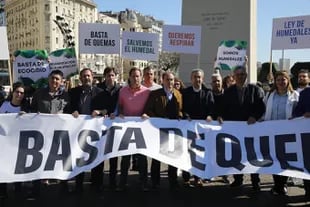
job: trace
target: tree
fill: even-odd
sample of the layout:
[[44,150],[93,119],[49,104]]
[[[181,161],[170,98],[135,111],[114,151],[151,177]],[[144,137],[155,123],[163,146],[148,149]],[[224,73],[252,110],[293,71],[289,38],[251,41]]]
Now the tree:
[[159,56],[159,67],[160,69],[165,71],[170,70],[176,73],[180,62],[180,55],[176,53],[173,53],[161,52]]

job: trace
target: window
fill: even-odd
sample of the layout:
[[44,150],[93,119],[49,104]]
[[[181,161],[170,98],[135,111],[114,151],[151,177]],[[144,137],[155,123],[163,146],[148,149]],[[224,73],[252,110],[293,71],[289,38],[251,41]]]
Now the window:
[[50,10],[49,5],[50,4],[45,4],[45,11],[49,11]]

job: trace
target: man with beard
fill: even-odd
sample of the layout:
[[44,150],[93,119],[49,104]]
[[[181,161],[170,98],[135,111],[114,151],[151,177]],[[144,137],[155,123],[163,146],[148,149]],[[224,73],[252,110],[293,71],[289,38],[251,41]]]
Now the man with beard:
[[[89,68],[85,68],[80,71],[79,75],[80,77],[81,85],[71,89],[69,92],[71,100],[72,106],[71,104],[72,114],[74,117],[78,117],[80,114],[91,115],[95,107],[95,99],[98,94],[103,90],[93,85],[93,71]],[[91,170],[91,176],[92,188],[97,192],[101,192],[103,184],[103,168],[104,164],[103,162]],[[83,184],[85,173],[81,173],[76,176],[76,193],[83,193]]]
[[[262,90],[258,86],[251,84],[246,83],[247,78],[247,74],[245,66],[237,66],[234,71],[233,74],[236,84],[226,89],[223,98],[223,102],[221,112],[221,117],[225,121],[245,121],[249,124],[253,124],[259,119],[260,119],[265,112],[265,105],[263,101],[264,94]],[[258,174],[251,174],[252,187],[254,191],[260,191],[260,180]],[[240,187],[243,183],[243,174],[235,174],[234,177],[234,182],[229,186],[234,187]]]

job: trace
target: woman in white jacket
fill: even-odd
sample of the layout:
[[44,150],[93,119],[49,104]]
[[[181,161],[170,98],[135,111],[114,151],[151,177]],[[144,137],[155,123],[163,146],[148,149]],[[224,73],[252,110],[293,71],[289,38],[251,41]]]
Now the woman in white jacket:
[[[264,120],[279,120],[288,119],[292,118],[292,114],[294,109],[297,104],[299,97],[299,93],[293,89],[290,79],[289,74],[285,71],[278,71],[275,75],[275,81],[274,85],[269,93],[265,97],[264,101],[266,106],[266,111],[264,116]],[[271,191],[273,194],[280,195],[287,195],[287,188],[286,186],[288,177],[279,175],[273,175],[274,182],[274,186]]]

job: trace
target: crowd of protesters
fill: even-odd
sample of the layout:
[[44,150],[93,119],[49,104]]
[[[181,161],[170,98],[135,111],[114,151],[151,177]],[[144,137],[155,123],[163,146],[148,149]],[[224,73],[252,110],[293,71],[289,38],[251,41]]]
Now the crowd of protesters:
[[[39,89],[30,95],[26,95],[26,88],[23,84],[18,82],[13,84],[13,88],[10,94],[0,107],[0,113],[47,113],[51,114],[66,113],[77,117],[81,114],[85,115],[110,117],[112,120],[116,117],[139,116],[144,119],[151,117],[157,117],[171,119],[204,120],[208,122],[216,119],[220,124],[226,121],[244,121],[251,125],[258,121],[289,119],[302,116],[310,118],[310,103],[309,70],[301,70],[298,75],[298,88],[294,90],[290,81],[290,77],[286,71],[277,71],[274,75],[274,83],[269,91],[264,91],[259,85],[247,83],[247,69],[243,66],[237,66],[231,75],[222,78],[219,70],[215,70],[210,78],[211,84],[211,89],[205,85],[206,78],[202,69],[193,69],[189,78],[191,82],[191,86],[185,87],[182,80],[175,76],[173,72],[168,71],[163,73],[161,78],[162,84],[157,84],[154,80],[154,71],[150,66],[142,70],[136,67],[130,68],[128,83],[122,86],[116,81],[117,71],[112,67],[104,68],[103,81],[94,83],[94,74],[90,68],[84,68],[79,72],[80,85],[71,89],[64,86],[65,81],[61,70],[53,70],[48,77],[48,87]],[[160,161],[152,159],[150,170],[150,182],[148,178],[148,166],[147,157],[141,154],[121,156],[119,167],[117,157],[109,160],[109,176],[108,189],[119,191],[126,191],[128,187],[127,179],[131,161],[134,169],[139,171],[139,182],[142,191],[157,190],[160,184]],[[95,192],[99,193],[103,191],[104,161],[91,170],[91,189]],[[271,193],[277,195],[287,195],[287,177],[273,174],[274,184]],[[182,175],[184,187],[201,187],[205,181],[183,170]],[[180,187],[177,168],[168,165],[168,177],[170,188],[173,192]],[[50,180],[35,180],[30,182],[32,186],[26,196],[34,199],[40,197],[40,186]],[[81,194],[84,190],[84,182],[85,172],[75,176],[75,187],[74,192]],[[243,174],[233,176],[234,180],[231,184],[225,175],[221,177],[224,182],[235,188],[243,185]],[[252,187],[255,192],[260,191],[260,179],[258,174],[251,174]],[[58,181],[60,192],[63,196],[70,191],[67,181]],[[0,198],[7,198],[7,184],[0,183]],[[310,200],[310,182],[304,179],[305,197]],[[14,183],[15,194],[20,194],[24,183]],[[120,169],[119,181],[117,179],[118,169]]]

